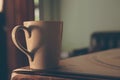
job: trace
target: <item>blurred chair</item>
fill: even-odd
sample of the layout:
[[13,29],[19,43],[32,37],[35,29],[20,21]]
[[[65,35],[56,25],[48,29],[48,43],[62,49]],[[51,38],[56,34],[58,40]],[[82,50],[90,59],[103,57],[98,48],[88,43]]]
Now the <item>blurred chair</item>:
[[120,31],[111,31],[113,32],[110,31],[108,32],[94,32],[91,36],[90,43],[90,47],[86,48],[73,50],[71,54],[70,52],[70,57],[80,55],[87,54],[93,52],[101,51],[115,48],[119,48],[120,46]]

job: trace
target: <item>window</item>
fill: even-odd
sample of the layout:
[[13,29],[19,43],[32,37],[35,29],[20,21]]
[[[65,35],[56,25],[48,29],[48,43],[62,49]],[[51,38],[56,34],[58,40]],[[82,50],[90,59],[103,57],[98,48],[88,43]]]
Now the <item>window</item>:
[[34,14],[35,20],[39,20],[40,15],[39,14],[39,0],[34,0],[35,9],[34,10]]

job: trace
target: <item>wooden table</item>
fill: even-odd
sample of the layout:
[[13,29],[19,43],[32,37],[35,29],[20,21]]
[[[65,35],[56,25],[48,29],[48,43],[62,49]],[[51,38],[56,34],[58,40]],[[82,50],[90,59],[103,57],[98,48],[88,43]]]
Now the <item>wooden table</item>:
[[120,80],[120,50],[119,48],[117,49],[113,49],[105,51],[98,52],[85,55],[74,57],[66,59],[60,61],[60,67],[58,69],[48,70],[44,70],[34,71],[30,69],[28,68],[30,67],[25,67],[13,70],[13,72],[11,76],[11,80],[77,80],[94,80],[95,79],[99,80],[103,79],[107,80]]

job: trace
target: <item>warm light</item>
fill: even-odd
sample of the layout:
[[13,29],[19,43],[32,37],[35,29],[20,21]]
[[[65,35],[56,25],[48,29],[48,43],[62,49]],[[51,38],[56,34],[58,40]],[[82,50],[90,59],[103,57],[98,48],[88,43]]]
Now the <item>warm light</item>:
[[3,0],[0,0],[0,12],[2,12],[3,8]]

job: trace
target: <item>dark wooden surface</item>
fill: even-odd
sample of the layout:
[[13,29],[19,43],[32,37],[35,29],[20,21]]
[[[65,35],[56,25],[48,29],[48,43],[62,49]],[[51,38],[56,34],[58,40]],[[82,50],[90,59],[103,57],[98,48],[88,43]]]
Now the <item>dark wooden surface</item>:
[[[77,80],[75,79],[80,80],[80,79],[83,80],[102,80],[100,79],[105,80],[103,79],[108,80],[120,80],[120,59],[117,58],[117,55],[119,58],[119,55],[120,49],[112,49],[114,50],[110,50],[94,53],[90,54],[76,57],[70,58],[63,60],[60,61],[60,67],[58,69],[44,70],[33,70],[28,67],[24,67],[17,69],[13,70],[13,72],[11,76],[11,80]],[[102,63],[98,61],[97,60],[97,59],[99,60],[99,56],[100,58],[101,59],[107,61],[107,65],[106,63]],[[114,61],[114,59],[111,58],[113,57],[116,57]],[[108,63],[110,62],[109,61],[111,62],[111,60],[112,60],[112,63]],[[94,57],[98,57],[98,58],[94,58]],[[108,58],[110,58],[112,59],[110,59]],[[114,56],[113,55],[114,53]]]

